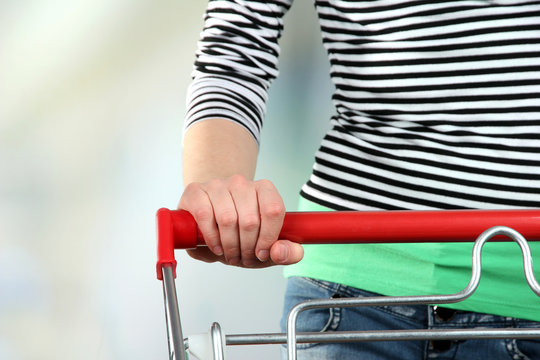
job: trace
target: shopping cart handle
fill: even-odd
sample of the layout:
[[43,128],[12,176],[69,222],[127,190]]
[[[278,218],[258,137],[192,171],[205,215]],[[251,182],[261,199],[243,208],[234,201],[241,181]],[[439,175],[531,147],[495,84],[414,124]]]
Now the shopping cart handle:
[[[456,210],[434,211],[382,211],[290,212],[286,213],[283,226],[279,238],[304,244],[353,243],[389,243],[460,242],[473,241],[484,231],[494,226],[508,226],[519,232],[529,241],[540,241],[540,209],[520,209],[518,210]],[[205,246],[204,239],[198,230],[196,222],[190,213],[184,210],[170,210],[162,207],[157,213],[158,260],[157,265],[157,279],[162,279],[162,265],[169,264],[176,268],[174,249],[187,249]]]

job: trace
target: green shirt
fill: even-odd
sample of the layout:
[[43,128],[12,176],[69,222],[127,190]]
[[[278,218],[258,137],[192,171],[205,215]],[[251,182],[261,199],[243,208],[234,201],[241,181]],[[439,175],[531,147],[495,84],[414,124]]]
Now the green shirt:
[[[470,280],[473,242],[469,243],[387,244],[331,245],[306,245],[304,258],[300,263],[286,267],[284,271],[285,276],[305,276],[338,283],[390,296],[427,295],[439,295],[456,293],[464,289]],[[444,306],[458,309],[540,321],[540,297],[536,296],[529,287],[524,275],[521,250],[516,242],[487,242],[484,246],[482,253],[482,274],[479,287],[469,299],[458,303]],[[302,198],[300,203],[299,211],[332,211]],[[540,243],[530,243],[533,259],[540,259]]]

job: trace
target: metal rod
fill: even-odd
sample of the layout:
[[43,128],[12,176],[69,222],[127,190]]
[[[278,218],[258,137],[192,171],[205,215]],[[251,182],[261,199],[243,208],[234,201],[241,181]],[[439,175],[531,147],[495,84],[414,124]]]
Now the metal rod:
[[[540,338],[540,329],[536,328],[504,329],[493,329],[484,328],[480,329],[443,329],[399,330],[373,331],[346,331],[322,333],[318,332],[311,332],[297,333],[297,343],[329,343],[352,342],[381,341],[435,340],[455,340],[478,339],[529,339]],[[287,333],[267,333],[265,334],[235,334],[226,336],[226,345],[230,346],[241,345],[255,345],[286,344],[287,340]]]
[[186,355],[184,342],[182,332],[178,305],[177,296],[174,278],[174,270],[172,264],[167,264],[162,267],[163,285],[165,308],[165,313],[167,325],[167,330],[169,349],[169,360],[186,360]]
[[510,228],[502,226],[495,226],[483,232],[477,239],[473,247],[472,262],[472,272],[470,280],[466,288],[456,294],[442,295],[410,296],[392,297],[388,296],[376,297],[311,300],[300,303],[291,309],[288,316],[287,327],[287,352],[289,360],[296,360],[297,356],[296,351],[297,338],[296,329],[297,318],[301,312],[311,309],[337,307],[409,305],[447,304],[462,301],[471,296],[477,288],[480,281],[481,271],[481,252],[483,247],[486,242],[496,236],[503,235],[508,237],[518,243],[522,251],[525,276],[529,285],[533,291],[540,296],[540,286],[534,276],[530,249],[526,240],[521,234]]
[[211,327],[212,351],[213,349],[213,360],[224,360],[224,353],[223,334],[220,326],[218,322],[214,322]]

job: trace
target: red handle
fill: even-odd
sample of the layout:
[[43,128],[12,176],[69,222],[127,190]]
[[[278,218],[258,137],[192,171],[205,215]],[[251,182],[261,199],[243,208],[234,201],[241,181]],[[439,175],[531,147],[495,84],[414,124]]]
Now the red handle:
[[[330,212],[291,212],[286,214],[283,227],[279,237],[304,244],[355,243],[460,242],[473,241],[484,231],[493,226],[508,226],[519,232],[529,241],[540,241],[540,210],[464,210],[422,211]],[[204,245],[204,240],[198,231],[195,220],[187,211],[160,209],[157,214],[158,248],[158,259],[157,268],[158,278],[161,279],[161,265],[171,263],[175,267],[174,249],[186,249]]]

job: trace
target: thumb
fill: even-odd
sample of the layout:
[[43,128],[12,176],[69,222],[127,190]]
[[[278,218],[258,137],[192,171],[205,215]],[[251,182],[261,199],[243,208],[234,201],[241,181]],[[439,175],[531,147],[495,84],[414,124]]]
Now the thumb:
[[299,262],[303,258],[304,252],[303,247],[299,244],[286,240],[279,240],[273,244],[270,250],[270,257],[275,264],[284,265],[288,265],[293,264]]

